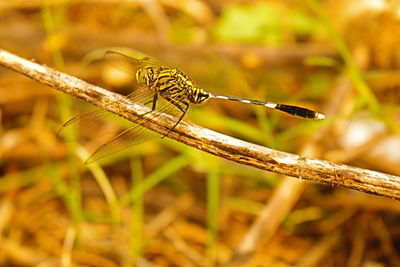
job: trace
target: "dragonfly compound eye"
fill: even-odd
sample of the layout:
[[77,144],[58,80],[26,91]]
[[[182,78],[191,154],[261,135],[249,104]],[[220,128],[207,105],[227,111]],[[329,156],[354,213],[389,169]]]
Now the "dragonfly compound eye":
[[141,68],[136,73],[136,79],[139,85],[144,86],[149,86],[149,74],[147,69]]

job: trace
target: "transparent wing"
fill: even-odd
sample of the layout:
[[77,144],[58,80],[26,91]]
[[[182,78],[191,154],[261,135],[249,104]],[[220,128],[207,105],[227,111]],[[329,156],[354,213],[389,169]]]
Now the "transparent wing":
[[[122,124],[127,121],[119,116],[102,109],[91,112],[82,114],[75,117],[66,122],[59,130],[57,134],[58,139],[65,142],[76,141],[83,136],[87,136],[91,139],[95,139],[109,135],[115,135],[120,129]],[[147,88],[141,88],[126,97],[137,103],[150,105],[155,92]],[[73,129],[77,129],[80,135],[70,133]]]
[[[65,123],[59,130],[57,136],[58,140],[65,142],[77,141],[80,137],[89,135],[91,139],[96,139],[108,135],[117,133],[118,127],[118,116],[104,110],[95,110],[95,111],[76,116],[71,119]],[[79,137],[76,133],[71,134],[72,130],[75,126],[79,133]]]
[[[152,118],[158,117],[162,113],[166,113],[174,115],[175,119],[174,123],[178,122],[178,114],[183,112],[170,102],[163,100],[158,100],[157,105],[158,103],[157,112],[152,112],[150,118],[141,118],[136,121],[138,124],[124,131],[108,142],[99,147],[87,160],[85,164],[89,164],[100,159],[139,144],[147,141],[156,137],[160,137],[161,135],[145,128],[146,123]],[[161,101],[163,104],[159,105]]]
[[[102,145],[90,156],[86,162],[88,164],[115,153],[144,142],[154,138],[160,135],[143,127],[152,117],[156,117],[163,113],[167,113],[175,117],[174,123],[177,123],[179,118],[183,113],[175,105],[159,96],[156,105],[157,112],[153,112],[149,118],[138,118],[133,126],[119,134],[121,128],[117,122],[122,120],[129,123],[133,123],[105,110],[98,110],[77,116],[66,122],[60,129],[58,133],[58,138],[64,141],[75,141],[79,139],[77,134],[70,138],[65,133],[72,127],[78,127],[80,133],[84,132],[88,133],[89,139],[94,139],[106,136],[110,136],[111,140]],[[144,104],[151,107],[154,93],[151,89],[144,88],[136,91],[127,97],[134,101]],[[174,99],[180,101],[184,101],[188,99],[183,91],[180,95],[176,95]]]
[[135,74],[138,69],[145,66],[154,66],[161,67],[161,63],[157,60],[146,55],[138,51],[134,51],[133,58],[115,51],[106,51],[104,57],[107,62],[114,67],[123,71],[130,74]]

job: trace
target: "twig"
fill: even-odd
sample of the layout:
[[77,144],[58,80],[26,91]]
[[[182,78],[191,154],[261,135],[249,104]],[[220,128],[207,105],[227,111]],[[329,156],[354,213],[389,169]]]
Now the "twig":
[[[274,150],[237,139],[182,121],[174,130],[169,133],[168,137],[204,151],[229,160],[261,169],[299,178],[331,184],[400,200],[400,177],[322,160],[318,160]],[[147,112],[149,108],[130,101],[123,96],[92,85],[72,76],[54,70],[50,68],[24,59],[0,49],[0,64],[15,71],[19,72],[37,81],[96,105],[127,119],[133,121]],[[152,118],[146,124],[147,128],[161,134],[166,134],[173,125],[175,121],[171,115],[161,114]]]

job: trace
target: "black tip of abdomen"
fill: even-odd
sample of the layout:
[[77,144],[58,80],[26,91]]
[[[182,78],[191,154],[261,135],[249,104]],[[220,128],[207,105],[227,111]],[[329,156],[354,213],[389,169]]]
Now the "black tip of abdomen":
[[274,108],[276,109],[287,113],[292,115],[301,117],[305,118],[309,118],[314,119],[319,118],[319,113],[316,112],[305,108],[295,106],[280,104],[276,104],[278,105]]

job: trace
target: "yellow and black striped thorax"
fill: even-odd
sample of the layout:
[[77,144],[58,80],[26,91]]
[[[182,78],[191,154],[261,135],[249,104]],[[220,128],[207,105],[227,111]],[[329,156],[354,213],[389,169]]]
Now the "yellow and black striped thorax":
[[209,98],[209,93],[202,89],[194,85],[192,81],[185,74],[174,68],[170,68],[159,66],[146,66],[139,69],[136,73],[136,79],[139,84],[144,87],[148,87],[152,89],[157,91],[161,96],[173,99],[186,100],[194,104],[199,104],[205,101]]

